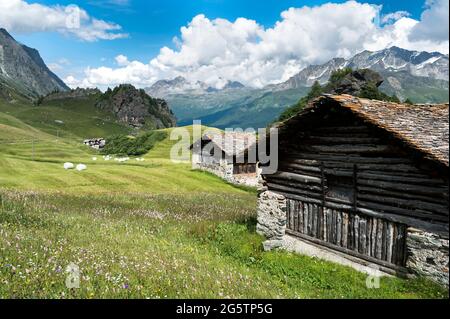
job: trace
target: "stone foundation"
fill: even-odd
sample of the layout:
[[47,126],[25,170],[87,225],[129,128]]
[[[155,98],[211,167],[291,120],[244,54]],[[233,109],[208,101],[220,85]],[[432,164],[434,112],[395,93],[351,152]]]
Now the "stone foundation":
[[440,236],[415,229],[409,228],[407,236],[407,253],[408,251],[407,268],[414,274],[430,278],[432,280],[448,287],[449,285],[449,240],[441,238]]
[[283,247],[283,240],[286,230],[287,215],[286,210],[286,198],[283,196],[270,191],[266,191],[259,195],[258,212],[257,232],[267,238],[267,240],[264,244],[265,250],[269,250]]

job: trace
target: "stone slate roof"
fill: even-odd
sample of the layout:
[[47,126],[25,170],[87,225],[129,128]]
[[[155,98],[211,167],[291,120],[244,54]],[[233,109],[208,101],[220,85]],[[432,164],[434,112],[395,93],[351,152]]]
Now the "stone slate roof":
[[200,140],[191,145],[191,149],[198,143],[202,141],[204,146],[206,143],[211,142],[215,144],[219,148],[228,156],[241,156],[245,154],[250,148],[255,146],[257,142],[256,135],[249,133],[225,132],[226,133],[208,134],[203,135],[202,140]]
[[337,104],[352,111],[356,115],[365,121],[388,132],[398,139],[402,141],[410,147],[422,153],[428,158],[443,164],[449,167],[449,104],[423,105],[416,105],[402,104],[358,98],[348,95],[324,95],[310,103],[304,110],[293,117],[280,124],[280,127],[289,125],[290,121],[299,119],[307,114],[310,114],[319,108],[328,107]]

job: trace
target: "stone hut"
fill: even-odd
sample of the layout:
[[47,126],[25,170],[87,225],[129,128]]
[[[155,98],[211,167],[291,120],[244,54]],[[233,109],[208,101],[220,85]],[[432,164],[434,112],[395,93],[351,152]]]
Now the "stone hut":
[[259,196],[258,220],[257,231],[267,237],[265,244],[266,249],[295,247],[306,244],[358,265],[375,266],[378,270],[392,274],[425,276],[448,286],[449,244],[449,105],[407,105],[356,98],[349,95],[325,95],[315,100],[302,111],[279,125],[279,160],[278,171],[271,175],[262,175],[263,182]]
[[258,183],[257,174],[257,157],[256,148],[257,142],[255,134],[230,132],[225,133],[205,134],[202,138],[194,143],[191,147],[193,154],[192,158],[193,166],[198,169],[208,171],[232,183],[256,187]]

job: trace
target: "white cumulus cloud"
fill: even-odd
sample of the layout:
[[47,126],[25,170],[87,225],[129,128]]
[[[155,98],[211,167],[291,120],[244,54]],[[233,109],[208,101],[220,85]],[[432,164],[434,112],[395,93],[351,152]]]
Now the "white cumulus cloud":
[[[236,80],[251,86],[258,87],[286,80],[308,65],[323,63],[335,57],[349,57],[364,50],[378,50],[395,45],[406,49],[448,52],[448,9],[441,20],[447,20],[445,25],[431,25],[430,20],[442,6],[447,0],[429,1],[420,21],[410,18],[406,12],[396,12],[380,17],[382,7],[354,1],[337,4],[332,3],[311,7],[291,8],[282,12],[280,20],[271,28],[265,28],[256,21],[244,18],[231,21],[224,19],[211,19],[201,14],[193,18],[189,24],[181,28],[179,37],[174,38],[175,48],[162,47],[158,56],[147,63],[136,61],[129,61],[125,55],[116,56],[117,68],[89,68],[85,70],[84,78],[77,82],[83,85],[105,87],[127,82],[142,87],[151,85],[155,80],[183,76],[192,81],[200,80],[217,87],[222,86],[224,80]],[[423,36],[434,27],[437,37]]]
[[87,12],[78,6],[74,5],[62,6],[61,5],[49,6],[29,2],[22,0],[0,0],[0,27],[6,28],[10,32],[22,33],[39,32],[57,32],[74,36],[85,41],[110,40],[128,37],[126,33],[120,33],[121,27],[120,25],[91,17]]

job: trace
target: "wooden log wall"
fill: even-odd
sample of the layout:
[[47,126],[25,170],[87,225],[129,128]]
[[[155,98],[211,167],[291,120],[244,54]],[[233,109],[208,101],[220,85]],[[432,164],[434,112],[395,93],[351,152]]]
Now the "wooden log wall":
[[[334,126],[329,126],[324,122],[322,126],[318,125],[305,131],[285,131],[280,137],[280,148],[279,169],[276,174],[263,176],[269,189],[284,195],[289,199],[310,205],[315,205],[338,211],[340,215],[350,212],[365,220],[366,225],[383,220],[387,228],[381,232],[381,237],[403,232],[398,225],[411,226],[438,233],[448,238],[449,200],[448,170],[444,173],[427,162],[419,160],[410,154],[409,150],[395,143],[379,130],[358,120],[329,119]],[[335,196],[328,182],[331,177],[340,177],[352,180],[354,185],[343,185],[349,189],[349,198]],[[389,255],[394,263],[398,264],[397,257]],[[387,258],[388,253],[384,249],[382,254]],[[311,232],[301,233],[310,236]],[[349,234],[347,240],[353,240]],[[321,231],[313,228],[315,232]]]
[[287,202],[287,225],[288,233],[295,235],[304,235],[310,238],[314,238],[324,243],[330,244],[332,248],[346,252],[350,252],[355,256],[372,261],[381,262],[387,265],[405,266],[406,260],[405,248],[406,230],[405,225],[392,222],[382,219],[323,207],[323,206],[290,199]]

